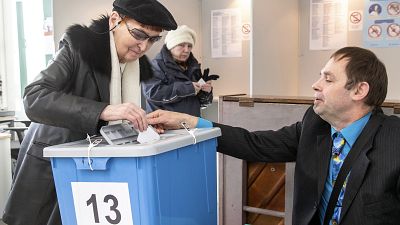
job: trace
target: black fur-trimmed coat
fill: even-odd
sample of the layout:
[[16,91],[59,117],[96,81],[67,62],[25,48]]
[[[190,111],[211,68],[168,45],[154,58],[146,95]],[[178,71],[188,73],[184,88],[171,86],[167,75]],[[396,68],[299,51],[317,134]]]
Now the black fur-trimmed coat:
[[[99,119],[101,112],[109,104],[110,98],[109,88],[111,73],[111,56],[110,51],[108,17],[104,16],[97,20],[94,20],[89,27],[78,25],[74,25],[68,28],[60,43],[59,49],[54,58],[45,70],[41,71],[36,80],[25,88],[24,103],[26,114],[33,122],[27,132],[20,149],[14,181],[2,220],[10,225],[57,225],[61,223],[50,163],[48,159],[43,157],[43,149],[48,146],[85,139],[87,134],[92,135],[98,133],[100,127],[107,123]],[[150,78],[152,74],[151,66],[145,56],[140,59],[140,71],[141,81]]]

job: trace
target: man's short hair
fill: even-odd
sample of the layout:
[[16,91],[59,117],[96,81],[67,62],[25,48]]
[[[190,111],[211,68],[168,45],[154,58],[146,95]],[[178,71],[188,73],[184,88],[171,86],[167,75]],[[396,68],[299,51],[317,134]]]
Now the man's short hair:
[[367,82],[369,85],[369,92],[366,98],[365,103],[370,106],[380,106],[384,101],[386,97],[387,93],[388,80],[385,66],[377,57],[372,51],[363,48],[355,47],[344,47],[333,53],[331,57],[336,61],[339,61],[343,59],[348,60],[345,70],[347,75],[348,80],[345,86],[345,88],[349,90],[357,84],[361,82]]

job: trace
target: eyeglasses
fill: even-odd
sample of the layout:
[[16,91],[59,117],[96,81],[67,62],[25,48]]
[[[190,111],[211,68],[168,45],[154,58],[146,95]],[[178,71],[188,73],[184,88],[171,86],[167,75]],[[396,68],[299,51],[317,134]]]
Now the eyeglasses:
[[142,41],[149,40],[149,42],[153,43],[158,41],[163,37],[161,36],[149,36],[148,34],[141,30],[136,28],[130,29],[128,24],[125,22],[128,32],[137,40]]

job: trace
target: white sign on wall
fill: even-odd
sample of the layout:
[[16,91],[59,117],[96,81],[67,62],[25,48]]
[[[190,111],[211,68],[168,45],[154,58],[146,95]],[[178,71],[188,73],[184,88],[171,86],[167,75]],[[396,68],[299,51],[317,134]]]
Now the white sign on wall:
[[310,37],[309,42],[310,46],[310,50],[322,50],[337,49],[347,45],[347,30],[348,0],[310,0]]
[[230,57],[242,57],[242,32],[241,13],[239,9],[222,9],[220,10],[211,10],[211,53],[213,58]]
[[91,182],[71,182],[76,217],[77,221],[77,225],[133,225],[132,215],[128,183]]
[[357,31],[362,30],[363,26],[363,11],[361,10],[353,10],[355,11],[350,11],[349,14],[348,18],[349,20],[348,27],[349,31]]
[[250,40],[251,38],[251,31],[252,29],[251,24],[250,22],[246,22],[244,23],[243,23],[241,28],[242,34],[242,40]]

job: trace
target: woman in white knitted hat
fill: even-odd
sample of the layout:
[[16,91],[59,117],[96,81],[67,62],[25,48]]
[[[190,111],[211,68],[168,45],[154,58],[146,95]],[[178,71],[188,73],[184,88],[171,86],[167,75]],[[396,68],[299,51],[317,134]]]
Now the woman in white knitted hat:
[[146,98],[146,111],[149,112],[159,109],[181,112],[196,116],[200,116],[200,108],[211,103],[213,97],[211,80],[206,82],[198,82],[202,76],[200,65],[192,53],[192,49],[196,41],[196,33],[186,25],[182,25],[175,30],[168,32],[165,39],[165,43],[160,52],[152,61],[154,75],[152,79],[142,82],[143,93]]

